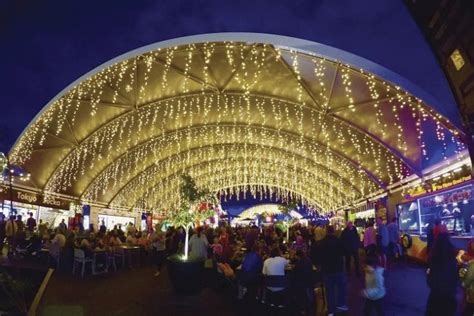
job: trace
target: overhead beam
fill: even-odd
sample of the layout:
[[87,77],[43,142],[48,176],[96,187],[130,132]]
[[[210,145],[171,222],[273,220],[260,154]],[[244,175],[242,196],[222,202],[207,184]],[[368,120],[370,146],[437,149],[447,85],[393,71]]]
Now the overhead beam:
[[153,60],[153,61],[158,64],[165,67],[169,67],[181,75],[199,84],[209,88],[215,92],[219,92],[219,88],[189,73],[186,73],[184,70],[172,63],[169,65],[164,61],[157,57]]
[[336,114],[336,113],[344,111],[350,108],[354,108],[359,107],[370,105],[372,105],[379,102],[383,102],[392,100],[397,98],[394,96],[388,96],[390,97],[386,97],[377,99],[373,99],[366,101],[355,103],[352,104],[352,106],[349,104],[339,107],[333,109],[329,109],[328,114]]
[[[305,92],[310,98],[315,106],[321,108],[319,109],[323,109],[323,108],[316,98],[307,84],[302,77],[298,78],[298,77],[293,68],[282,58],[278,58],[279,62],[290,72],[295,79],[301,86]],[[275,57],[277,53],[276,50],[274,46],[271,46],[275,55]]]

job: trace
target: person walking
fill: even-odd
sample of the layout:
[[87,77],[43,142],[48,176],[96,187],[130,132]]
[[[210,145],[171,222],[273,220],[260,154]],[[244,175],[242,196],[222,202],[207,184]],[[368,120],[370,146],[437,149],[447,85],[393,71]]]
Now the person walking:
[[383,309],[383,299],[385,296],[386,292],[384,284],[384,278],[383,274],[384,270],[379,264],[377,256],[369,256],[366,261],[367,265],[365,269],[365,288],[361,294],[366,298],[364,306],[364,315],[368,316],[372,315],[372,312],[375,311],[376,315],[381,316],[384,314]]
[[351,269],[351,258],[354,262],[355,273],[359,278],[360,274],[359,257],[359,252],[360,242],[359,235],[356,228],[353,225],[351,221],[348,221],[344,229],[341,234],[341,240],[344,247],[345,258],[346,272],[349,276]]
[[323,280],[326,290],[326,294],[328,306],[328,316],[334,315],[337,310],[342,311],[346,311],[349,309],[346,305],[346,279],[343,266],[344,250],[343,244],[335,235],[335,231],[333,225],[327,226],[326,237],[322,240],[321,247],[321,269],[323,276]]
[[430,291],[427,303],[425,316],[451,316],[456,314],[457,304],[456,298],[457,286],[459,277],[457,268],[456,251],[450,240],[450,238],[446,228],[441,227],[432,249],[429,255],[428,261],[429,267],[427,271],[427,280]]

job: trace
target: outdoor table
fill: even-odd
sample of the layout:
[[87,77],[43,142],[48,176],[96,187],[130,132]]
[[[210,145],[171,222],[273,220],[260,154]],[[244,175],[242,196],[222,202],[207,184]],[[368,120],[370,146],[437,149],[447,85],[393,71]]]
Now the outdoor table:
[[133,267],[134,266],[133,262],[133,258],[135,258],[136,265],[138,265],[138,258],[140,254],[140,249],[142,249],[138,246],[122,245],[118,247],[123,250],[124,254],[124,256],[128,262],[129,267]]

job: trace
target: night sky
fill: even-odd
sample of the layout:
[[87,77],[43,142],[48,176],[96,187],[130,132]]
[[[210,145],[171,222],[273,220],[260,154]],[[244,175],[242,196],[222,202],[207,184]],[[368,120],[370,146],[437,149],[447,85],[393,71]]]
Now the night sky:
[[405,77],[431,94],[447,107],[442,111],[456,116],[453,99],[441,70],[417,26],[400,0],[344,0],[242,1],[144,1],[140,0],[90,1],[51,0],[47,1],[29,0],[0,0],[0,86],[1,100],[0,133],[0,151],[7,151],[30,121],[44,105],[65,87],[82,75],[108,60],[133,49],[159,41],[189,35],[219,32],[250,32],[269,33],[303,38],[339,48],[371,60]]

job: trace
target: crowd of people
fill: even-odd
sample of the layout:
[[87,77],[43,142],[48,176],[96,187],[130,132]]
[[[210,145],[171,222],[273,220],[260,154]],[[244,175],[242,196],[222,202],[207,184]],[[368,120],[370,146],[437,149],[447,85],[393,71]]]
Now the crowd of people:
[[[329,225],[311,225],[305,226],[297,224],[290,228],[288,241],[287,233],[272,225],[263,227],[252,226],[240,227],[221,226],[214,228],[207,226],[196,227],[189,240],[190,257],[211,262],[223,276],[233,279],[238,285],[238,298],[253,297],[263,300],[288,291],[288,284],[278,279],[291,272],[292,294],[301,308],[314,307],[314,287],[315,279],[307,276],[316,275],[324,285],[329,315],[348,309],[346,302],[348,275],[365,279],[365,287],[361,294],[365,297],[364,314],[369,315],[374,312],[378,315],[383,315],[384,306],[383,301],[385,295],[384,272],[387,268],[387,262],[395,259],[398,254],[400,235],[395,218],[387,226],[381,218],[369,222],[361,233],[349,220],[343,228]],[[6,242],[9,255],[13,256],[27,243],[28,252],[33,253],[44,247],[51,249],[50,254],[54,260],[56,252],[72,259],[74,248],[80,248],[89,256],[94,249],[103,249],[111,253],[121,245],[138,246],[156,266],[156,276],[160,276],[160,271],[167,256],[183,252],[186,235],[183,228],[168,227],[164,232],[159,224],[151,231],[140,231],[131,223],[122,228],[120,224],[108,231],[103,222],[96,231],[92,225],[89,230],[69,229],[64,220],[56,227],[49,227],[41,221],[37,224],[32,215],[25,221],[19,216],[11,216],[7,219],[0,213],[0,250]],[[461,281],[465,291],[465,315],[472,315],[474,311],[474,238],[469,244],[467,251],[460,253],[453,245],[446,227],[438,222],[428,229],[428,260],[427,281],[430,291],[425,315],[454,315],[458,306],[456,295],[460,282],[459,265],[464,265]]]
[[[322,282],[326,290],[328,315],[348,310],[346,301],[348,274],[352,274],[356,277],[363,277],[358,253],[362,250],[361,245],[366,244],[365,250],[367,254],[365,272],[366,287],[361,294],[366,298],[365,312],[368,316],[373,310],[379,315],[383,314],[383,301],[385,290],[383,273],[387,255],[391,257],[389,250],[391,225],[389,230],[379,219],[376,230],[371,222],[367,227],[371,235],[361,235],[350,221],[343,229],[328,225],[307,226],[295,225],[290,230],[290,238],[286,241],[286,233],[273,226],[259,228],[255,226],[242,227],[197,228],[190,240],[190,255],[205,260],[213,260],[226,276],[236,280],[239,287],[239,298],[243,298],[247,295],[265,301],[266,297],[279,297],[275,304],[282,304],[283,296],[288,294],[288,284],[281,277],[291,274],[291,289],[290,294],[300,308],[305,309],[314,308],[315,301],[314,292],[315,276]],[[398,235],[398,225],[391,235]],[[373,237],[373,244],[365,239]]]

